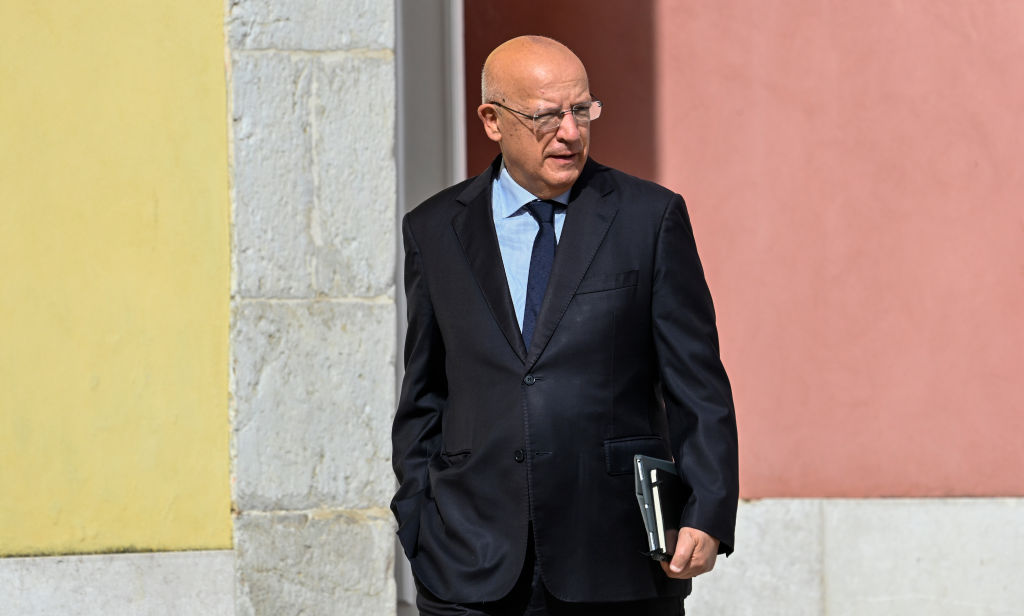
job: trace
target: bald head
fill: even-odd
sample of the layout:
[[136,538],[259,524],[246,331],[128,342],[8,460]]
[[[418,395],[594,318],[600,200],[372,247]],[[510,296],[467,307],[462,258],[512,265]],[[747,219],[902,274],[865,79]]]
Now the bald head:
[[[589,110],[593,104],[585,68],[577,56],[563,44],[546,37],[522,36],[503,43],[489,55],[484,65],[482,80],[482,102],[477,111],[487,137],[499,145],[503,166],[517,183],[538,198],[551,199],[568,191],[579,176],[588,157],[590,128]],[[577,115],[576,109],[586,109]]]
[[533,35],[527,35],[511,39],[500,45],[489,54],[483,66],[481,82],[482,104],[494,100],[505,102],[511,96],[515,96],[516,92],[533,86],[535,78],[552,77],[552,73],[575,74],[587,79],[584,65],[574,53],[565,45],[548,37]]

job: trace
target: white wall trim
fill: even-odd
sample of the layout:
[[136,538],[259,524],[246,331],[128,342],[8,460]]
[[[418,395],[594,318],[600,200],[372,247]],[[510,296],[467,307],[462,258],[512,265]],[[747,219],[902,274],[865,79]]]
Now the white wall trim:
[[[402,216],[432,194],[466,178],[466,121],[463,22],[463,0],[399,0],[396,5],[396,31],[398,208],[396,224],[396,300],[398,349],[404,348],[405,327],[404,264],[400,227]],[[411,572],[402,550],[396,546],[396,575],[398,599],[406,603],[413,603],[415,595]],[[400,360],[396,366],[396,390],[400,387],[403,371]]]
[[177,614],[195,616],[234,616],[234,553],[230,550],[111,554],[0,559],[0,616],[11,616],[73,614],[77,616],[141,616]]
[[450,122],[450,133],[451,142],[449,147],[450,167],[449,184],[457,183],[467,177],[466,107],[464,103],[464,86],[466,82],[464,42],[464,13],[463,0],[447,0],[447,25],[446,40],[448,60],[448,87]]
[[735,552],[729,559],[720,557],[713,571],[695,579],[693,595],[686,602],[688,616],[821,616],[917,616],[1004,615],[1019,614],[1024,601],[1024,587],[1018,582],[1024,563],[1024,498],[868,498],[860,499],[767,499],[740,503]]

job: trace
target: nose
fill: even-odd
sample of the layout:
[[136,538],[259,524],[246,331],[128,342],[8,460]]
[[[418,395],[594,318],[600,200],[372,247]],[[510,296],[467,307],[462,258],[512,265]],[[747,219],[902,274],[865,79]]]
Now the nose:
[[570,112],[562,116],[557,133],[556,134],[560,140],[567,141],[573,141],[579,138],[580,134],[579,127],[575,119],[574,114]]

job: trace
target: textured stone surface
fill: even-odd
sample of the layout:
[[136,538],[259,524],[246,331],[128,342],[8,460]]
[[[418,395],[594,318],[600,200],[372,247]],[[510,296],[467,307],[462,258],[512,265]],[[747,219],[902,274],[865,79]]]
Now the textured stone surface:
[[233,121],[235,172],[235,294],[245,297],[381,296],[394,293],[396,173],[394,154],[395,92],[393,55],[388,51],[370,54],[311,56],[270,53],[236,53],[233,64],[235,87]]
[[720,556],[713,571],[695,579],[693,594],[686,601],[687,614],[729,616],[817,616],[823,612],[821,544],[823,535],[821,501],[808,499],[770,499],[761,501],[742,502],[739,508],[736,535],[736,552],[728,558]]
[[394,490],[390,461],[390,424],[394,406],[395,376],[395,315],[393,303],[337,302],[277,302],[261,301],[236,304],[233,315],[233,375],[238,409],[234,425],[236,453],[236,504],[242,511],[334,507],[354,509],[385,506]]
[[227,16],[232,63],[232,124],[234,205],[231,352],[231,380],[234,405],[232,461],[237,564],[235,605],[239,615],[321,614],[384,615],[395,613],[393,521],[385,507],[394,490],[389,435],[395,400],[396,322],[395,308],[396,218],[394,3],[389,0],[231,0]]
[[771,499],[741,503],[738,521],[736,555],[719,560],[714,571],[695,580],[693,595],[687,601],[687,614],[746,615],[798,614],[840,616],[908,615],[1017,615],[1024,600],[1024,591],[1017,580],[1024,564],[1024,499]]
[[236,54],[233,58],[233,77],[234,195],[235,199],[233,256],[236,292],[246,297],[313,297],[312,270],[314,246],[310,225],[314,202],[314,188],[311,117],[312,91],[312,61],[280,54]]
[[310,218],[314,249],[314,282],[317,292],[331,296],[348,295],[374,296],[393,293],[397,244],[394,236],[397,188],[394,152],[394,133],[395,81],[393,56],[369,57],[342,55],[319,58],[314,71],[314,150],[317,175],[317,207]]
[[164,615],[229,616],[234,614],[234,553],[230,551],[179,552],[24,558],[0,558],[0,616],[14,616],[72,614],[80,616],[135,616]]
[[237,559],[237,607],[239,616],[337,615],[378,616],[395,614],[396,600],[393,573],[394,544],[392,520],[389,511],[382,509],[363,513],[308,513],[242,515],[236,519],[235,532]]
[[389,0],[232,0],[228,7],[229,39],[232,49],[332,50],[354,48],[389,48],[394,46],[394,3]]
[[1019,581],[1024,570],[1024,499],[852,499],[824,501],[826,612],[830,616],[876,615],[899,616],[1007,615],[1023,613],[1024,587]]

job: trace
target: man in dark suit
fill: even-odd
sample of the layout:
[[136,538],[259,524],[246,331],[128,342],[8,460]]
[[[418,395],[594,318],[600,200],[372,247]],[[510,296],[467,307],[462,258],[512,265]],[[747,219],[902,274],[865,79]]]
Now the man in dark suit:
[[[393,429],[394,467],[400,487],[392,502],[401,543],[411,562],[422,614],[679,614],[692,577],[712,569],[717,553],[731,553],[738,492],[736,430],[730,387],[720,360],[714,313],[682,197],[670,191],[589,160],[589,130],[603,108],[591,95],[584,66],[568,48],[546,37],[518,37],[499,46],[485,62],[480,117],[487,135],[500,146],[501,155],[483,174],[440,192],[403,219],[408,305],[405,376]],[[690,490],[673,559],[660,565],[645,555],[646,537],[634,493],[631,458],[638,453],[671,459]]]

